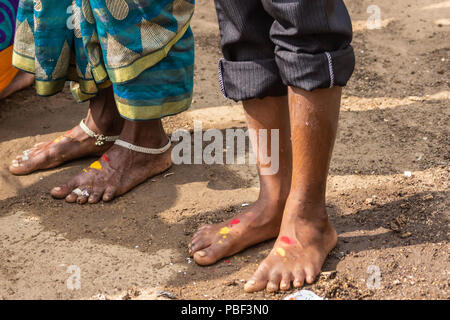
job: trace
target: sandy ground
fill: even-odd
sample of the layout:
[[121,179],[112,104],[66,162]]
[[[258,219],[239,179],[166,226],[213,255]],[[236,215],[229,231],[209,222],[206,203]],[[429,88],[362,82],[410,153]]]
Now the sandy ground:
[[[449,72],[450,1],[418,0],[377,0],[375,4],[381,8],[382,29],[367,30],[366,21],[370,15],[366,10],[374,1],[346,1],[354,22],[354,46],[357,57],[356,71],[344,94],[339,133],[328,182],[328,210],[340,236],[338,246],[327,259],[322,276],[310,289],[324,297],[334,299],[449,299],[448,189],[449,159]],[[86,166],[92,159],[73,162],[58,169],[40,172],[24,177],[14,177],[7,172],[7,165],[14,156],[37,142],[54,138],[77,123],[87,111],[87,104],[74,104],[69,91],[50,98],[38,98],[30,88],[0,103],[0,298],[5,299],[149,299],[166,299],[156,295],[161,290],[172,293],[176,299],[282,299],[286,294],[244,294],[244,282],[270,250],[272,242],[264,243],[210,267],[200,267],[188,261],[186,246],[193,232],[203,223],[219,221],[231,216],[257,197],[258,183],[254,167],[245,165],[175,165],[168,175],[158,176],[110,204],[80,206],[52,200],[48,192],[50,188],[63,182]],[[180,128],[192,129],[194,119],[202,120],[205,128],[245,127],[241,107],[221,96],[217,80],[217,64],[220,54],[217,22],[211,0],[198,0],[193,27],[197,42],[196,85],[194,103],[191,111],[164,121],[169,131]],[[80,276],[81,289],[69,290],[67,279]],[[370,289],[367,285],[379,272],[379,288]]]

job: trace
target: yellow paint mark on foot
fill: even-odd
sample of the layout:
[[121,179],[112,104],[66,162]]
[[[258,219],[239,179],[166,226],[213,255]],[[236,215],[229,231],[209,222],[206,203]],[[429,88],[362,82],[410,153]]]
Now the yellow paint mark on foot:
[[219,234],[225,235],[229,233],[230,232],[230,228],[226,227],[224,227],[220,229]]
[[63,137],[64,139],[64,135],[60,136],[53,141],[54,143],[58,143]]
[[286,254],[286,253],[284,249],[282,248],[277,248],[276,252],[282,256],[283,258]]
[[87,169],[83,169],[83,172],[87,173],[89,171]]
[[102,170],[102,166],[100,162],[98,161],[93,162],[90,166],[90,168],[97,170]]

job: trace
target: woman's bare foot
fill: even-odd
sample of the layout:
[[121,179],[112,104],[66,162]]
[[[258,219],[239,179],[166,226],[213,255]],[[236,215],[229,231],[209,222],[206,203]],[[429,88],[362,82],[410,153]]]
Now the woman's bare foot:
[[[51,195],[59,200],[65,198],[67,202],[72,203],[76,202],[80,204],[88,203],[92,204],[101,201],[99,200],[108,201],[129,191],[136,186],[151,177],[167,170],[171,165],[171,151],[170,149],[163,153],[158,155],[142,153],[130,150],[118,145],[114,145],[97,161],[93,163],[79,174],[73,178],[66,184],[52,189]],[[134,122],[126,120],[121,134],[120,139],[135,145],[148,148],[160,148],[168,144],[168,139],[163,130],[162,125],[160,120],[155,120],[144,122]],[[76,189],[82,192],[75,192]]]
[[23,71],[19,71],[11,82],[4,90],[0,92],[0,99],[3,99],[9,96],[14,93],[19,91],[33,84],[35,78],[33,74],[27,73]]
[[225,257],[233,255],[255,244],[274,238],[278,235],[285,201],[284,199],[279,201],[269,201],[264,199],[260,199],[234,218],[219,224],[209,225],[202,226],[194,235],[189,245],[189,253],[199,265],[210,265]]
[[[89,136],[78,125],[56,139],[50,142],[39,143],[27,150],[13,160],[9,168],[11,173],[17,175],[25,175],[37,170],[53,168],[72,160],[88,156],[100,156],[113,145],[113,142],[106,142],[100,146],[96,146],[96,139]],[[112,94],[112,89],[106,89],[101,91],[97,97],[91,100],[88,114],[85,120],[87,127],[98,134],[102,134],[106,136],[115,136],[119,134],[122,128],[123,121],[117,111]]]
[[324,207],[320,206],[316,207],[307,205],[293,204],[288,200],[283,218],[283,221],[280,233],[271,252],[267,258],[261,263],[251,279],[245,284],[245,291],[250,293],[265,289],[270,292],[274,292],[280,289],[284,291],[291,289],[291,282],[295,288],[301,287],[305,282],[310,284],[314,282],[317,276],[320,272],[323,264],[328,254],[335,246],[337,242],[337,234],[330,222]]

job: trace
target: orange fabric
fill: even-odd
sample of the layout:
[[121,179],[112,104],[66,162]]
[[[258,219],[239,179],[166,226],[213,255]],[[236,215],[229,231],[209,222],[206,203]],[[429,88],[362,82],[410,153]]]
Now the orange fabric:
[[18,70],[12,66],[12,59],[13,45],[12,45],[7,48],[1,51],[0,52],[0,92],[4,90],[11,82],[14,78],[18,72]]

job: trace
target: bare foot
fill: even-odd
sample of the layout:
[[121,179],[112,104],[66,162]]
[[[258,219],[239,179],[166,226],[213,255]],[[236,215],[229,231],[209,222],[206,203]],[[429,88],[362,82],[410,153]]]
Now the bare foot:
[[274,292],[280,289],[284,291],[290,289],[292,281],[295,288],[301,287],[305,282],[310,284],[314,282],[317,276],[320,272],[323,264],[328,254],[335,246],[337,242],[337,234],[329,220],[324,207],[320,206],[315,208],[310,206],[306,207],[294,206],[287,202],[280,233],[270,254],[260,265],[252,277],[245,285],[245,291],[250,293],[265,289],[270,292]]
[[4,90],[0,92],[0,99],[3,99],[18,91],[19,91],[33,84],[35,78],[33,74],[31,74],[21,71],[19,71],[11,82]]
[[[171,167],[171,149],[161,154],[149,154],[133,151],[117,145],[113,145],[99,160],[93,163],[79,174],[73,178],[66,184],[52,189],[51,195],[59,200],[65,198],[67,202],[83,204],[87,203],[94,204],[101,200],[106,201],[110,201],[116,197],[124,194],[139,184],[151,177],[165,171]],[[151,148],[160,148],[168,144],[168,138],[164,133],[157,136],[149,137],[152,133],[152,128],[142,128],[133,132],[133,127],[138,127],[146,123],[135,123],[126,120],[120,139],[127,141],[135,145]],[[79,189],[78,193],[75,189]]]
[[[11,173],[17,175],[25,175],[37,170],[53,168],[71,160],[91,156],[100,156],[113,145],[113,142],[106,142],[101,146],[96,146],[96,139],[89,136],[78,125],[53,141],[49,142],[39,143],[27,150],[13,160],[9,168]],[[97,134],[103,134],[106,136],[117,136],[122,131],[123,121],[118,112],[114,100],[112,89],[108,88],[101,91],[98,96],[90,100],[90,108],[84,124]]]
[[[272,163],[263,164],[258,160],[257,165],[260,182],[260,193],[257,201],[233,219],[218,224],[202,226],[195,234],[189,245],[189,253],[199,265],[210,265],[225,257],[233,255],[253,245],[276,237],[279,232],[285,203],[290,190],[291,178],[292,173],[291,169],[292,165],[291,143],[288,123],[289,119],[286,97],[268,97],[262,100],[254,99],[243,102],[249,128],[253,130],[266,130],[268,134],[266,150],[272,150],[272,129],[276,129],[279,134],[277,141],[279,149],[278,156],[279,156],[278,171],[273,174],[261,174],[261,169],[265,170],[265,166],[270,167]],[[251,142],[256,154],[260,155],[260,145],[257,138],[252,138]]]
[[17,156],[12,162],[9,169],[12,174],[19,175],[25,175],[37,170],[53,168],[58,166],[68,161],[88,156],[99,156],[112,146],[112,142],[105,143],[103,146],[95,146],[96,139],[88,136],[78,125],[53,141],[45,143],[38,143],[30,149],[24,151],[22,155]]
[[253,245],[276,237],[279,231],[285,200],[279,201],[271,201],[260,199],[234,218],[219,224],[209,225],[202,226],[194,235],[189,245],[189,253],[199,265],[210,265],[225,257],[233,255]]

